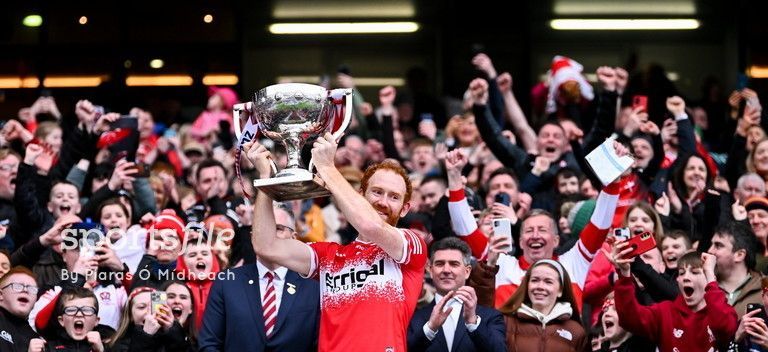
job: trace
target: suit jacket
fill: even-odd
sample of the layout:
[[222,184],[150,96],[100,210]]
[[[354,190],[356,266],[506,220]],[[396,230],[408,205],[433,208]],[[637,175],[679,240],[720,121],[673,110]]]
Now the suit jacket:
[[[491,352],[497,351],[502,352],[506,351],[505,338],[506,329],[502,315],[495,309],[477,305],[476,314],[481,317],[481,322],[477,329],[471,333],[467,330],[462,314],[459,314],[459,319],[452,343],[452,352],[472,352],[476,351]],[[432,341],[428,340],[423,331],[423,327],[428,321],[435,305],[434,299],[429,305],[415,311],[409,325],[407,339],[409,352],[423,351],[430,352],[448,351],[446,339],[442,327]]]
[[[319,328],[320,307],[319,302],[319,286],[316,280],[301,278],[295,271],[287,271],[276,324],[271,338],[267,340],[265,332],[259,282],[259,275],[256,263],[229,270],[234,276],[234,280],[228,276],[222,275],[223,280],[216,280],[210,291],[198,340],[199,351],[252,351],[256,352],[269,351],[316,351]],[[295,289],[288,291],[289,283],[294,285]]]

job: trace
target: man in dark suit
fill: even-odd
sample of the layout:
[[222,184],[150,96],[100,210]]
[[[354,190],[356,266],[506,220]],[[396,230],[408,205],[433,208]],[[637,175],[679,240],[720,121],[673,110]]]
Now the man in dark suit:
[[[294,272],[257,257],[257,263],[231,269],[234,279],[227,275],[225,280],[216,280],[210,291],[199,336],[199,351],[291,351],[316,351],[320,316],[318,280],[304,279]],[[293,213],[287,206],[275,203],[274,211],[278,237],[287,238],[295,238]]]
[[432,244],[429,253],[429,269],[437,291],[435,300],[429,305],[417,310],[412,317],[408,330],[408,351],[450,351],[470,352],[475,351],[506,351],[505,342],[505,325],[501,314],[494,309],[477,305],[477,297],[473,288],[465,285],[471,270],[470,256],[472,252],[466,243],[455,237],[448,237]]

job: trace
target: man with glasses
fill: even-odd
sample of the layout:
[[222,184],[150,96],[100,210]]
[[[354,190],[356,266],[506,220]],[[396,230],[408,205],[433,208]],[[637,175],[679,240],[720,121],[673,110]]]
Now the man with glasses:
[[[319,326],[319,286],[316,280],[300,278],[299,274],[264,258],[256,257],[256,263],[242,266],[231,270],[235,280],[215,280],[209,294],[198,340],[200,351],[316,351]],[[295,217],[290,207],[284,203],[273,203],[276,237],[286,239],[295,239],[297,235],[295,229]],[[231,278],[230,274],[221,277]]]
[[35,302],[38,291],[35,275],[27,269],[22,267],[15,267],[0,278],[0,352],[11,351],[27,351],[31,340],[39,336],[29,325],[27,318]]
[[60,325],[66,334],[58,333],[45,336],[45,338],[33,339],[30,343],[29,351],[46,351],[50,348],[69,351],[80,350],[87,344],[91,351],[105,351],[100,333],[94,330],[99,322],[98,310],[98,302],[93,291],[82,287],[78,288],[65,289],[58,300],[56,322],[51,325]]
[[13,200],[16,186],[15,182],[19,164],[21,159],[17,153],[8,148],[0,148],[0,221],[7,224],[5,229],[8,236],[4,236],[0,241],[0,248],[10,250],[14,250],[14,241],[18,247],[25,242],[17,237],[21,233],[17,230],[18,224],[16,218],[16,213]]

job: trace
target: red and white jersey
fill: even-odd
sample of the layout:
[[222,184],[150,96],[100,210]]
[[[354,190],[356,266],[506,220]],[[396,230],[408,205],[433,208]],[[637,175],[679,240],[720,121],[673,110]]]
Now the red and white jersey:
[[[579,235],[580,238],[574,246],[560,257],[553,258],[561,263],[569,274],[579,308],[581,309],[582,292],[591,263],[597,251],[601,248],[612,222],[617,205],[621,188],[620,183],[612,183],[604,188],[598,196],[594,210],[589,222]],[[482,259],[486,258],[489,247],[488,239],[479,229],[471,213],[462,189],[449,191],[449,211],[451,218],[452,228],[457,235],[470,246],[475,257]],[[499,308],[508,300],[519,286],[531,263],[527,263],[522,255],[519,259],[509,255],[501,254],[496,265],[500,266],[495,281],[496,288],[494,299],[494,307]]]
[[404,244],[402,261],[397,262],[375,243],[357,240],[345,246],[328,242],[308,244],[312,250],[312,260],[309,276],[320,281],[321,314],[319,341],[319,351],[351,351],[406,352],[406,331],[422,289],[427,252],[425,242],[414,232],[398,228]]

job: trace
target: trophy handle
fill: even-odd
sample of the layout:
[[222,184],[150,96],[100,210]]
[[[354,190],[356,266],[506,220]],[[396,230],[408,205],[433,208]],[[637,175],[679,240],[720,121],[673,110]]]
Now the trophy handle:
[[240,119],[242,112],[246,112],[248,115],[248,119],[252,118],[251,117],[252,106],[252,102],[248,102],[244,103],[240,103],[233,106],[233,122],[235,133],[236,138],[239,142],[242,134],[242,129]]
[[[345,99],[345,103],[344,118],[341,124],[337,130],[332,134],[333,138],[338,142],[338,140],[343,134],[347,128],[351,120],[353,111],[353,101],[352,97],[353,93],[353,89],[335,89],[329,92],[329,96],[335,93],[334,92],[343,94]],[[313,159],[310,159],[307,169],[312,172],[314,166]]]

